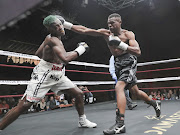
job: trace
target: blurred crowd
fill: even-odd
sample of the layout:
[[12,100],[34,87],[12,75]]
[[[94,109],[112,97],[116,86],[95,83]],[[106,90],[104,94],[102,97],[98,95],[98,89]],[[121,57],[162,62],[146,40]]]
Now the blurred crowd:
[[165,89],[163,90],[151,91],[151,93],[149,95],[150,98],[154,100],[179,100],[180,98],[180,89],[168,89],[170,90]]
[[[65,94],[58,95],[54,94],[55,95],[47,95],[37,103],[35,103],[27,110],[28,111],[23,113],[27,113],[38,112],[48,111],[52,110],[65,108],[74,106],[75,100],[75,98],[73,98],[69,95]],[[14,107],[20,102],[21,98],[17,98],[10,97],[6,98],[1,98],[0,101],[0,115],[2,115],[2,116],[8,112],[8,111]],[[93,95],[88,89],[86,86],[78,86],[84,93],[84,97],[83,97],[85,106],[87,104],[91,104],[96,102],[96,98]]]
[[[46,111],[50,111],[52,110],[65,108],[74,106],[75,100],[75,98],[73,98],[69,95],[65,94],[58,95],[54,94],[55,95],[47,95],[37,103],[34,103],[28,111],[23,113],[27,113],[38,112]],[[180,89],[166,89],[162,90],[151,90],[149,97],[154,100],[180,100]],[[13,97],[10,97],[6,98],[0,98],[0,116],[2,116],[7,113],[7,112],[18,104],[21,99],[22,98]],[[90,92],[86,86],[80,86],[82,85],[78,86],[84,93],[83,97],[85,106],[87,104],[92,104],[96,102],[96,99],[92,93],[93,92]]]
[[0,55],[0,64],[14,65],[25,66],[29,66],[33,67],[37,65],[38,60],[29,59],[27,58],[18,57],[12,56],[14,57],[10,56],[4,56]]

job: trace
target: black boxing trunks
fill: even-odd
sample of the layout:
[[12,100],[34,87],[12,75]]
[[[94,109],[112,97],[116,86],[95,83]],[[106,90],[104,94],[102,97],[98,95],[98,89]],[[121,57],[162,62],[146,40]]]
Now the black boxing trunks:
[[118,81],[123,81],[127,84],[125,89],[127,89],[133,87],[135,84],[136,86],[137,80],[136,76],[137,66],[137,57],[131,54],[127,53],[121,55],[120,56],[114,57],[115,63],[115,72],[118,79]]

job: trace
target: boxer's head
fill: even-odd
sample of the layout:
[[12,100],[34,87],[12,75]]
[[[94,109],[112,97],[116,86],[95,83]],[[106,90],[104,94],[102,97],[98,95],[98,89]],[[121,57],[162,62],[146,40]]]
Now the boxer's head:
[[110,30],[110,31],[114,33],[115,32],[121,28],[121,22],[122,24],[121,16],[119,14],[115,13],[114,13],[110,15],[109,15],[107,23]]
[[62,36],[65,35],[64,27],[63,26],[61,21],[54,15],[50,15],[48,16],[43,20],[43,24],[47,29],[50,33],[58,36]]

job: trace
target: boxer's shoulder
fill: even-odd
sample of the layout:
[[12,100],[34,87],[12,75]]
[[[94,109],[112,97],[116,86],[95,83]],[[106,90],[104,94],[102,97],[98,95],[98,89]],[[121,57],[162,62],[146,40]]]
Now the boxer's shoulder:
[[44,42],[46,43],[44,44],[53,45],[54,46],[55,45],[62,44],[62,42],[56,37],[47,36]]
[[124,35],[129,39],[131,39],[135,37],[135,35],[132,31],[124,30],[123,31]]

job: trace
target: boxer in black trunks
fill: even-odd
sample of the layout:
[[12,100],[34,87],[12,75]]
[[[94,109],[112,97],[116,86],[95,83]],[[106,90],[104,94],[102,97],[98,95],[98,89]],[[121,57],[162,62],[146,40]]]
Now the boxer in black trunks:
[[74,25],[71,23],[64,20],[64,18],[60,17],[58,18],[63,20],[64,22],[63,24],[65,28],[73,31],[77,33],[89,35],[94,36],[102,36],[106,41],[108,45],[108,47],[110,51],[115,58],[115,68],[116,74],[118,78],[118,81],[115,87],[116,94],[117,98],[117,106],[118,108],[116,112],[116,123],[112,127],[108,129],[103,131],[106,135],[118,134],[127,132],[126,131],[124,121],[124,117],[126,104],[126,100],[124,92],[124,89],[127,88],[134,94],[136,95],[147,103],[154,107],[156,114],[157,117],[159,117],[161,113],[160,107],[160,103],[156,101],[151,100],[146,93],[138,89],[136,76],[135,76],[137,68],[137,56],[141,56],[141,51],[138,43],[135,39],[135,34],[131,31],[126,30],[121,28],[122,21],[120,15],[116,13],[112,13],[114,14],[109,15],[107,23],[109,28],[109,30],[105,29],[99,29],[97,30],[88,28],[84,26],[80,25]]

